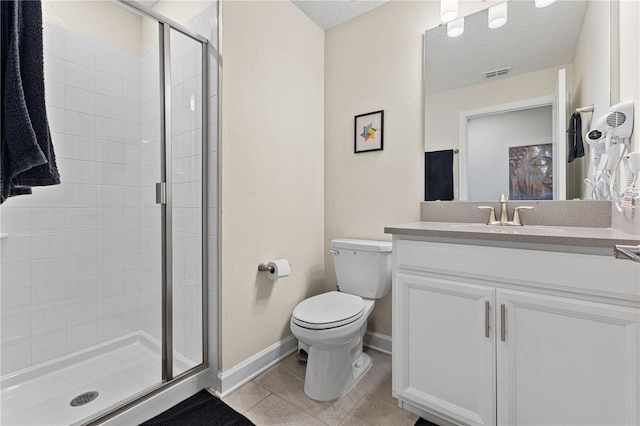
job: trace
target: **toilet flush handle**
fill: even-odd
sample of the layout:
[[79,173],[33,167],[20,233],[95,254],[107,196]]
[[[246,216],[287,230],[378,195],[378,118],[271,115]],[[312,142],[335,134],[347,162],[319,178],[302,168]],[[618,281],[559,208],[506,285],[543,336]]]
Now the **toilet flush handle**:
[[330,254],[331,253],[335,255],[339,255],[340,254],[339,250],[335,249],[331,249],[333,250],[330,250]]

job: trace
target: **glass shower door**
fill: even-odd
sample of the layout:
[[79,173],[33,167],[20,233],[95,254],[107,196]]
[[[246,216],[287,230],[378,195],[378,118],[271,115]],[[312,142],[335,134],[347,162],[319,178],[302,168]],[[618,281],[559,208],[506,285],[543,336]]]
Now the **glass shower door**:
[[202,44],[172,28],[170,34],[171,104],[171,133],[172,215],[172,230],[173,246],[172,261],[173,363],[173,375],[177,376],[191,368],[203,362],[203,256],[203,181],[203,152],[202,55]]
[[163,387],[165,383],[181,375],[194,374],[204,369],[207,338],[203,314],[206,310],[206,244],[207,224],[202,212],[206,209],[207,159],[207,109],[201,95],[208,89],[203,74],[203,37],[174,30],[162,16],[151,10],[118,2],[97,0],[90,2],[64,1],[44,2],[44,63],[47,112],[62,181],[62,185],[34,188],[32,195],[9,198],[0,208],[0,312],[2,324],[0,344],[1,405],[0,424],[72,424],[94,420]]
[[1,424],[70,424],[91,419],[162,384],[161,266],[161,206],[155,203],[155,184],[160,178],[160,86],[158,22],[111,1],[79,2],[43,2],[45,92],[48,119],[63,184],[34,188],[33,194],[10,198],[0,207],[2,331],[0,346],[2,399]]

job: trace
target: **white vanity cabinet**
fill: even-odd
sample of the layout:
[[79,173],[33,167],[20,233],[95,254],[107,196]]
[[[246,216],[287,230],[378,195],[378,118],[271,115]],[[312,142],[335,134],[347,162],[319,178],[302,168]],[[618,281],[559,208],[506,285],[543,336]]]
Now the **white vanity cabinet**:
[[640,319],[640,264],[610,256],[432,242],[403,238],[394,234],[393,313],[393,392],[404,407],[419,414],[431,414],[452,423],[482,425],[592,425],[638,425],[640,409],[639,355]]

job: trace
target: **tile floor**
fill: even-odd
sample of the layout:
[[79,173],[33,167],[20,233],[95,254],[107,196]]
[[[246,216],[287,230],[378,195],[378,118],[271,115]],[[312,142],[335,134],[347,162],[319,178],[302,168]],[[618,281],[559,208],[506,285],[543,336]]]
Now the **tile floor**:
[[391,396],[391,356],[370,349],[366,349],[372,360],[372,366],[355,388],[339,399],[331,402],[322,403],[309,399],[304,393],[303,389],[305,366],[299,363],[293,354],[223,399],[230,406],[247,417],[258,426],[269,425],[324,425],[335,426],[339,425],[394,426],[413,426],[419,417],[399,408],[396,399]]

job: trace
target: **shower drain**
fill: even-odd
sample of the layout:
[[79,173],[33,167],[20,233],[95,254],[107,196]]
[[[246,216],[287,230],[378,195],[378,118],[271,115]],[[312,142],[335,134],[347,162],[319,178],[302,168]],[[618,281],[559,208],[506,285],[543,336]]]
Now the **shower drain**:
[[91,402],[97,398],[99,394],[97,391],[90,391],[79,395],[72,399],[70,403],[70,406],[74,407],[79,406],[81,406]]

